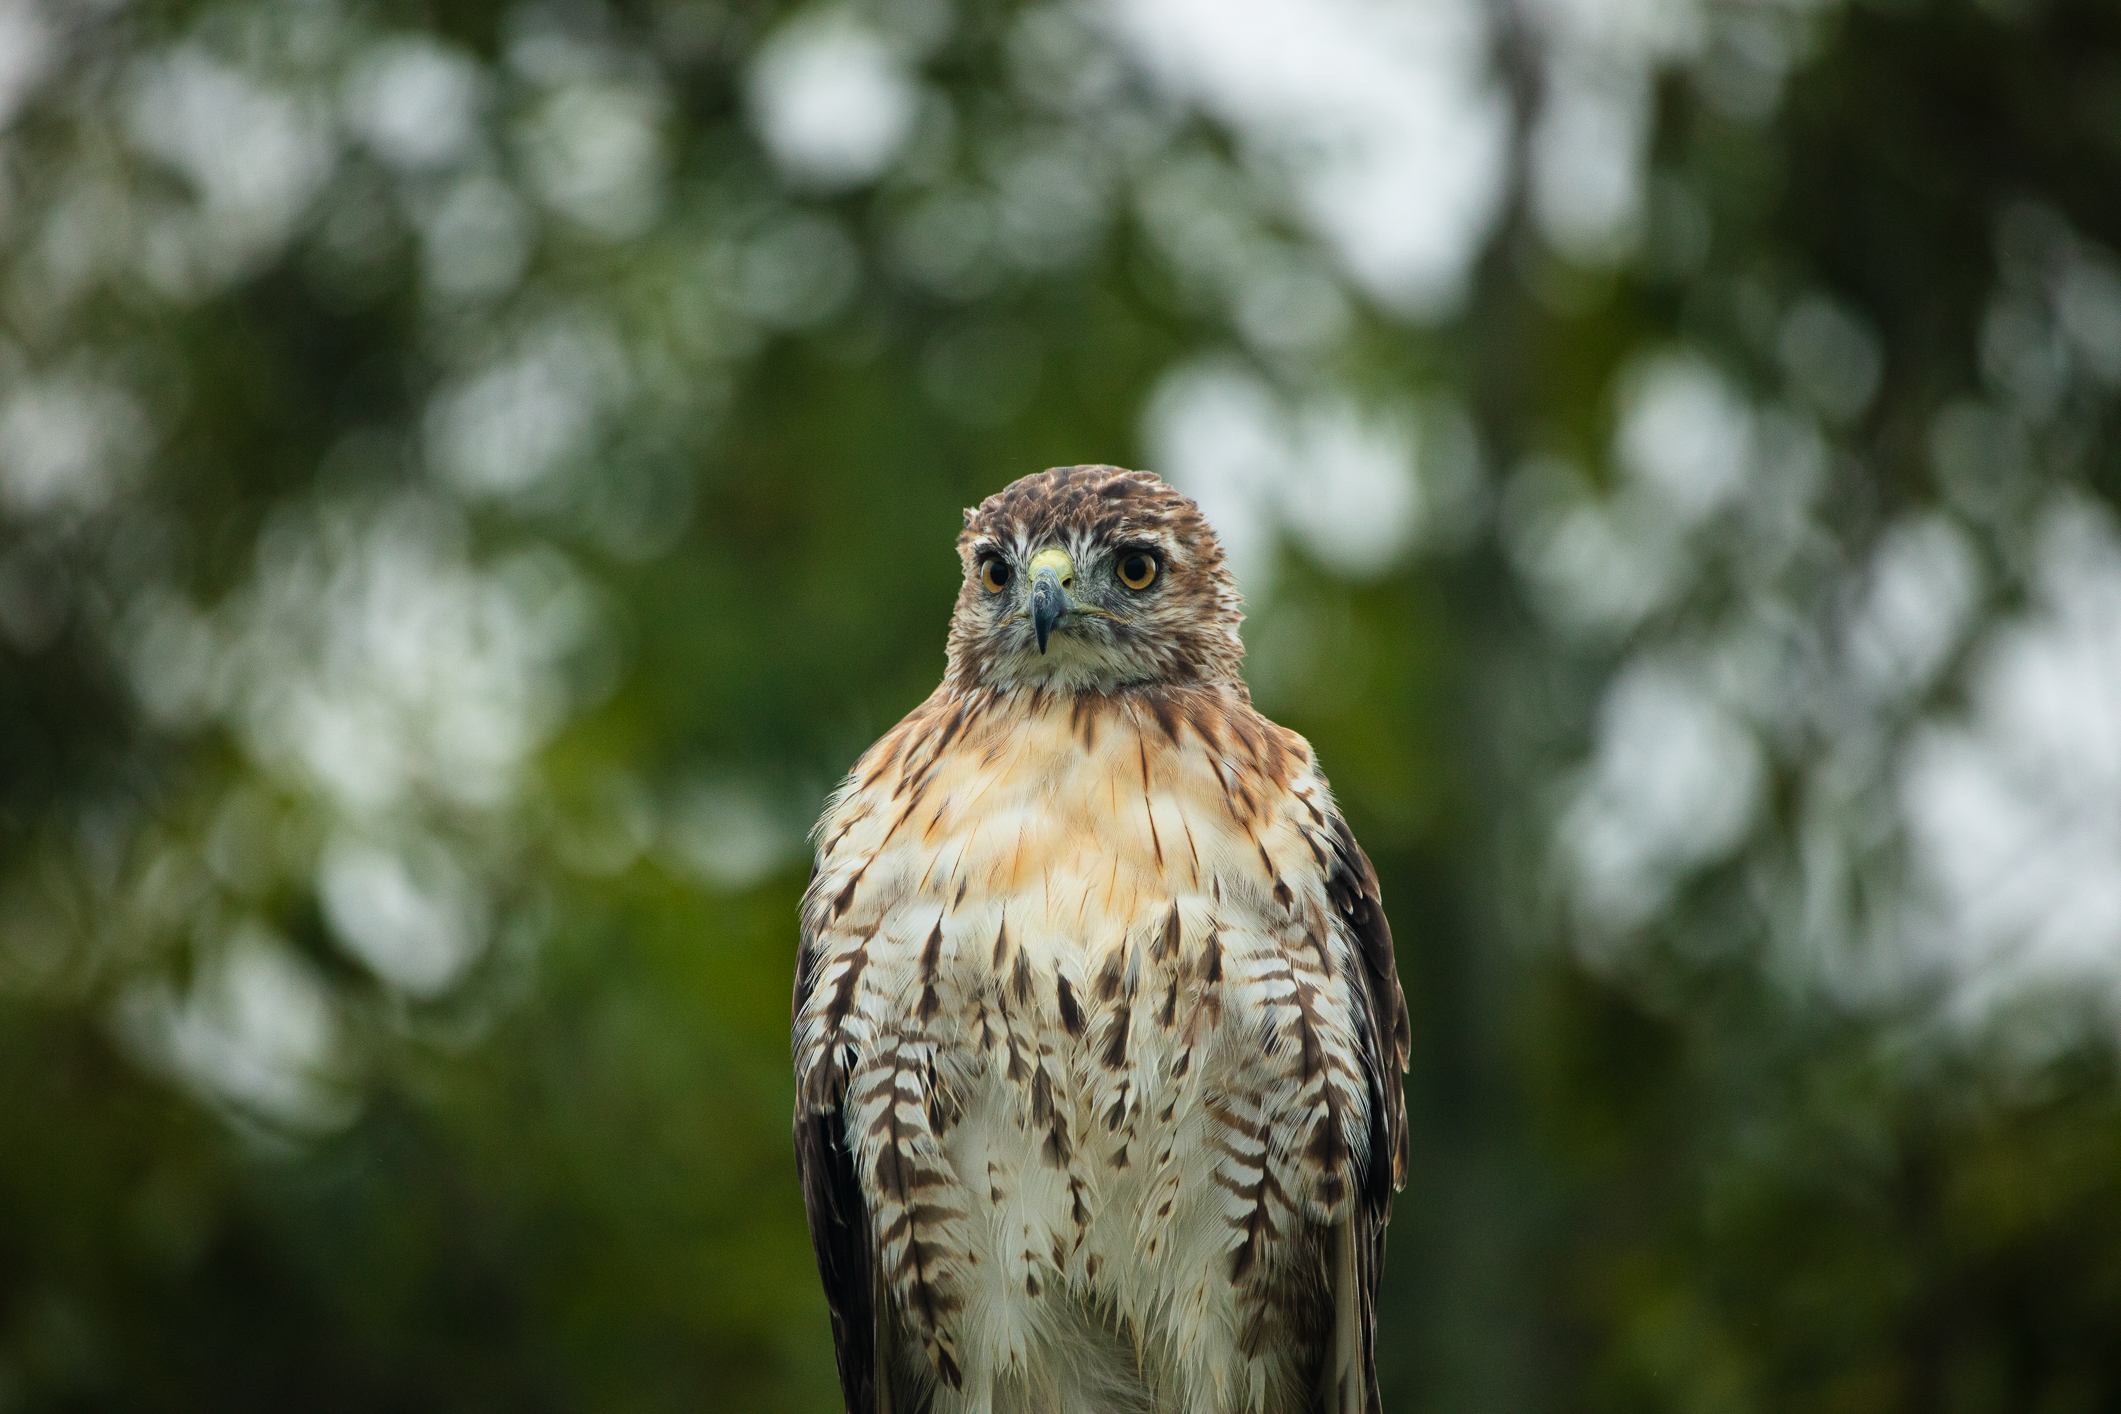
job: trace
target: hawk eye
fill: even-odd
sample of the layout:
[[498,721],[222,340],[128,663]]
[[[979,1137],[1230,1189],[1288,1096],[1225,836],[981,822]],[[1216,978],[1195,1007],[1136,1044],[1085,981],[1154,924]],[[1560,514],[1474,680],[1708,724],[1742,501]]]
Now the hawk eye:
[[1123,555],[1118,566],[1118,575],[1124,585],[1131,590],[1144,590],[1152,584],[1158,574],[1158,564],[1154,555],[1139,550]]
[[980,580],[984,588],[991,593],[999,593],[1007,586],[1012,576],[1012,567],[1004,560],[991,557],[983,561],[980,573]]

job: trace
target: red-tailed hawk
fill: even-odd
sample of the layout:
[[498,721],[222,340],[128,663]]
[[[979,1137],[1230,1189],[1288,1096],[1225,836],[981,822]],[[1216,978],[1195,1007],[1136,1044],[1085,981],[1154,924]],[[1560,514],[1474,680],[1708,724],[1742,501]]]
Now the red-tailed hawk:
[[1393,1193],[1405,1175],[1407,1016],[1373,870],[1342,819],[1307,742],[1256,713],[1240,675],[1239,598],[1215,537],[1194,504],[1146,473],[1086,465],[1020,479],[966,516],[946,678],[934,694],[865,754],[818,823],[815,874],[804,899],[794,1003],[795,1145],[849,1412],[977,1414],[1357,1414],[1375,1410],[1374,1303]]

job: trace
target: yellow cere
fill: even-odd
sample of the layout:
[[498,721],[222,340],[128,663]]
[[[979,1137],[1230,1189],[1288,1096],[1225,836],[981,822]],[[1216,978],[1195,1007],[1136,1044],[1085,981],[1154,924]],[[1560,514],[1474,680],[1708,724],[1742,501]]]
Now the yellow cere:
[[1063,589],[1072,586],[1074,575],[1073,562],[1067,551],[1057,546],[1049,546],[1033,556],[1028,566],[1029,572],[1034,579],[1042,569],[1050,567],[1055,569]]

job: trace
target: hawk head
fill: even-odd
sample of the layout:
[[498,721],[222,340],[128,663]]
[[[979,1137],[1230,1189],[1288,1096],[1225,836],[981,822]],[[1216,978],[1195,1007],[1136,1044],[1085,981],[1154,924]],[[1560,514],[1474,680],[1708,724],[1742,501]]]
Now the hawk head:
[[950,680],[960,688],[1036,684],[1064,690],[1108,691],[1127,686],[1217,682],[1241,689],[1240,598],[1215,535],[1194,503],[1147,472],[1093,465],[1055,468],[1022,478],[968,512],[958,545],[965,573],[949,636]]

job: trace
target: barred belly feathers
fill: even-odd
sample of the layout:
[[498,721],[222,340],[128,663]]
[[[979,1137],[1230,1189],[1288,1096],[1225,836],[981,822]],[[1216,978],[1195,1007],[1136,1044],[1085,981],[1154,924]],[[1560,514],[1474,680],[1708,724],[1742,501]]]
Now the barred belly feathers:
[[1238,673],[1237,597],[1212,534],[1191,503],[1146,474],[1086,466],[1026,477],[969,514],[960,546],[966,568],[943,686],[864,756],[819,822],[816,871],[803,903],[794,1014],[795,1141],[847,1407],[853,1414],[1358,1413],[1375,1410],[1374,1301],[1392,1195],[1404,1176],[1407,1021],[1375,880],[1304,740],[1255,713]]

